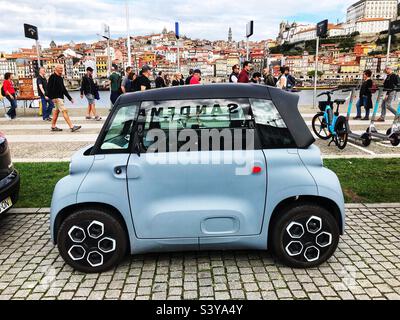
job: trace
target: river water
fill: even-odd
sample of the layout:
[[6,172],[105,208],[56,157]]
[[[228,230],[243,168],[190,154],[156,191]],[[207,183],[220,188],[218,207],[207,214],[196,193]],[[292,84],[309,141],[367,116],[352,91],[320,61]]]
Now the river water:
[[[296,93],[300,98],[299,102],[299,106],[313,106],[313,90],[307,90]],[[82,99],[80,97],[80,93],[76,91],[70,93],[76,103],[73,105],[68,101],[66,99],[66,106],[70,108],[76,108],[86,106],[87,102],[86,98]],[[98,108],[110,108],[110,102],[109,98],[110,94],[108,91],[100,91],[100,100],[95,103]],[[344,93],[340,92],[335,93],[334,98],[346,98],[350,93]],[[325,91],[323,90],[319,90],[318,93]],[[325,98],[320,98],[323,99]]]

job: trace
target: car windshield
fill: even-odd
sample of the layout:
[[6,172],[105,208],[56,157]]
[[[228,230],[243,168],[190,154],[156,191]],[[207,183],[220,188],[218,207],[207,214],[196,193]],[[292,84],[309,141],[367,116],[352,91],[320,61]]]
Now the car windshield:
[[101,146],[101,150],[127,150],[129,147],[130,139],[133,126],[138,116],[139,104],[131,104],[129,105],[125,105],[119,106],[117,111],[114,114],[112,119],[109,123],[107,127],[104,140]]

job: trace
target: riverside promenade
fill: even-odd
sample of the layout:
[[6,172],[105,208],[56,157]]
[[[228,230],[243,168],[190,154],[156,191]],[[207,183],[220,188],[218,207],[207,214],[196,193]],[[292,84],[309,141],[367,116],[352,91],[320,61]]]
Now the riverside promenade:
[[[2,109],[0,112],[0,130],[5,133],[10,143],[14,162],[52,162],[69,161],[74,152],[81,148],[94,143],[108,115],[108,109],[98,109],[99,113],[103,117],[103,121],[98,122],[85,120],[85,108],[78,108],[69,110],[73,123],[83,127],[79,132],[71,133],[63,119],[59,119],[58,126],[65,131],[58,133],[54,133],[50,131],[50,124],[42,120],[37,114],[37,109],[27,109],[24,115],[23,110],[19,110],[19,115],[17,119],[13,121],[8,121],[3,117],[4,113]],[[366,148],[359,144],[351,141],[346,149],[342,151],[338,150],[334,145],[328,147],[329,141],[322,141],[317,139],[316,144],[321,149],[324,158],[385,158],[400,157],[400,147],[393,147],[389,142],[373,142],[370,147]],[[370,122],[350,120],[351,129],[357,133],[365,132]],[[317,110],[311,107],[301,107],[301,112],[307,124],[311,128],[311,121]],[[389,116],[385,124],[377,124],[378,131],[385,132],[390,127],[393,120],[393,116]]]

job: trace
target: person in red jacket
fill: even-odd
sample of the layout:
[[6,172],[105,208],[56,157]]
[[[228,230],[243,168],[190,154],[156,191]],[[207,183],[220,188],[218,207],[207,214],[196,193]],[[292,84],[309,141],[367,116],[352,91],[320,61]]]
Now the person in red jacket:
[[10,104],[10,108],[8,112],[4,115],[8,120],[12,120],[16,118],[16,112],[17,104],[16,93],[13,82],[13,77],[12,73],[6,73],[4,76],[3,90],[1,91],[3,92],[5,97],[9,100]]
[[195,69],[193,75],[190,81],[190,85],[202,84],[201,83],[201,72],[199,69]]
[[249,61],[245,61],[243,65],[243,68],[239,75],[238,82],[239,83],[249,83],[250,81],[250,75],[251,65]]

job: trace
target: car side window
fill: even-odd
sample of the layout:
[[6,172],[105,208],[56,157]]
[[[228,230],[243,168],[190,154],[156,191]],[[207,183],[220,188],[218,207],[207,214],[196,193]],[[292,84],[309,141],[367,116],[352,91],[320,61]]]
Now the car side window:
[[[147,152],[154,152],[151,147],[154,143],[162,140],[166,147],[160,150],[166,152],[179,151],[183,145],[187,144],[190,138],[192,143],[195,139],[195,148],[186,151],[194,151],[215,150],[225,150],[234,148],[233,143],[230,147],[230,140],[226,144],[224,140],[229,140],[228,136],[233,137],[233,130],[245,130],[249,128],[250,114],[250,105],[248,99],[201,99],[197,100],[152,101],[144,102],[141,107],[145,114],[142,120],[144,126],[143,145]],[[215,134],[217,140],[222,139],[222,147],[216,143],[205,137],[207,133]],[[160,133],[166,134],[161,140],[160,137],[155,138],[156,129]],[[177,142],[171,140],[171,136],[178,136]],[[179,139],[185,134],[190,137],[187,139]]]
[[104,139],[101,145],[100,150],[104,152],[112,152],[129,151],[129,147],[131,139],[131,135],[133,127],[137,118],[140,106],[139,102],[135,104],[125,105],[119,106],[117,110],[114,113],[111,120],[108,124],[104,135]]
[[260,141],[262,148],[267,149],[290,148],[296,148],[296,144],[292,136],[280,114],[273,102],[271,100],[259,99],[250,99],[251,107]]

